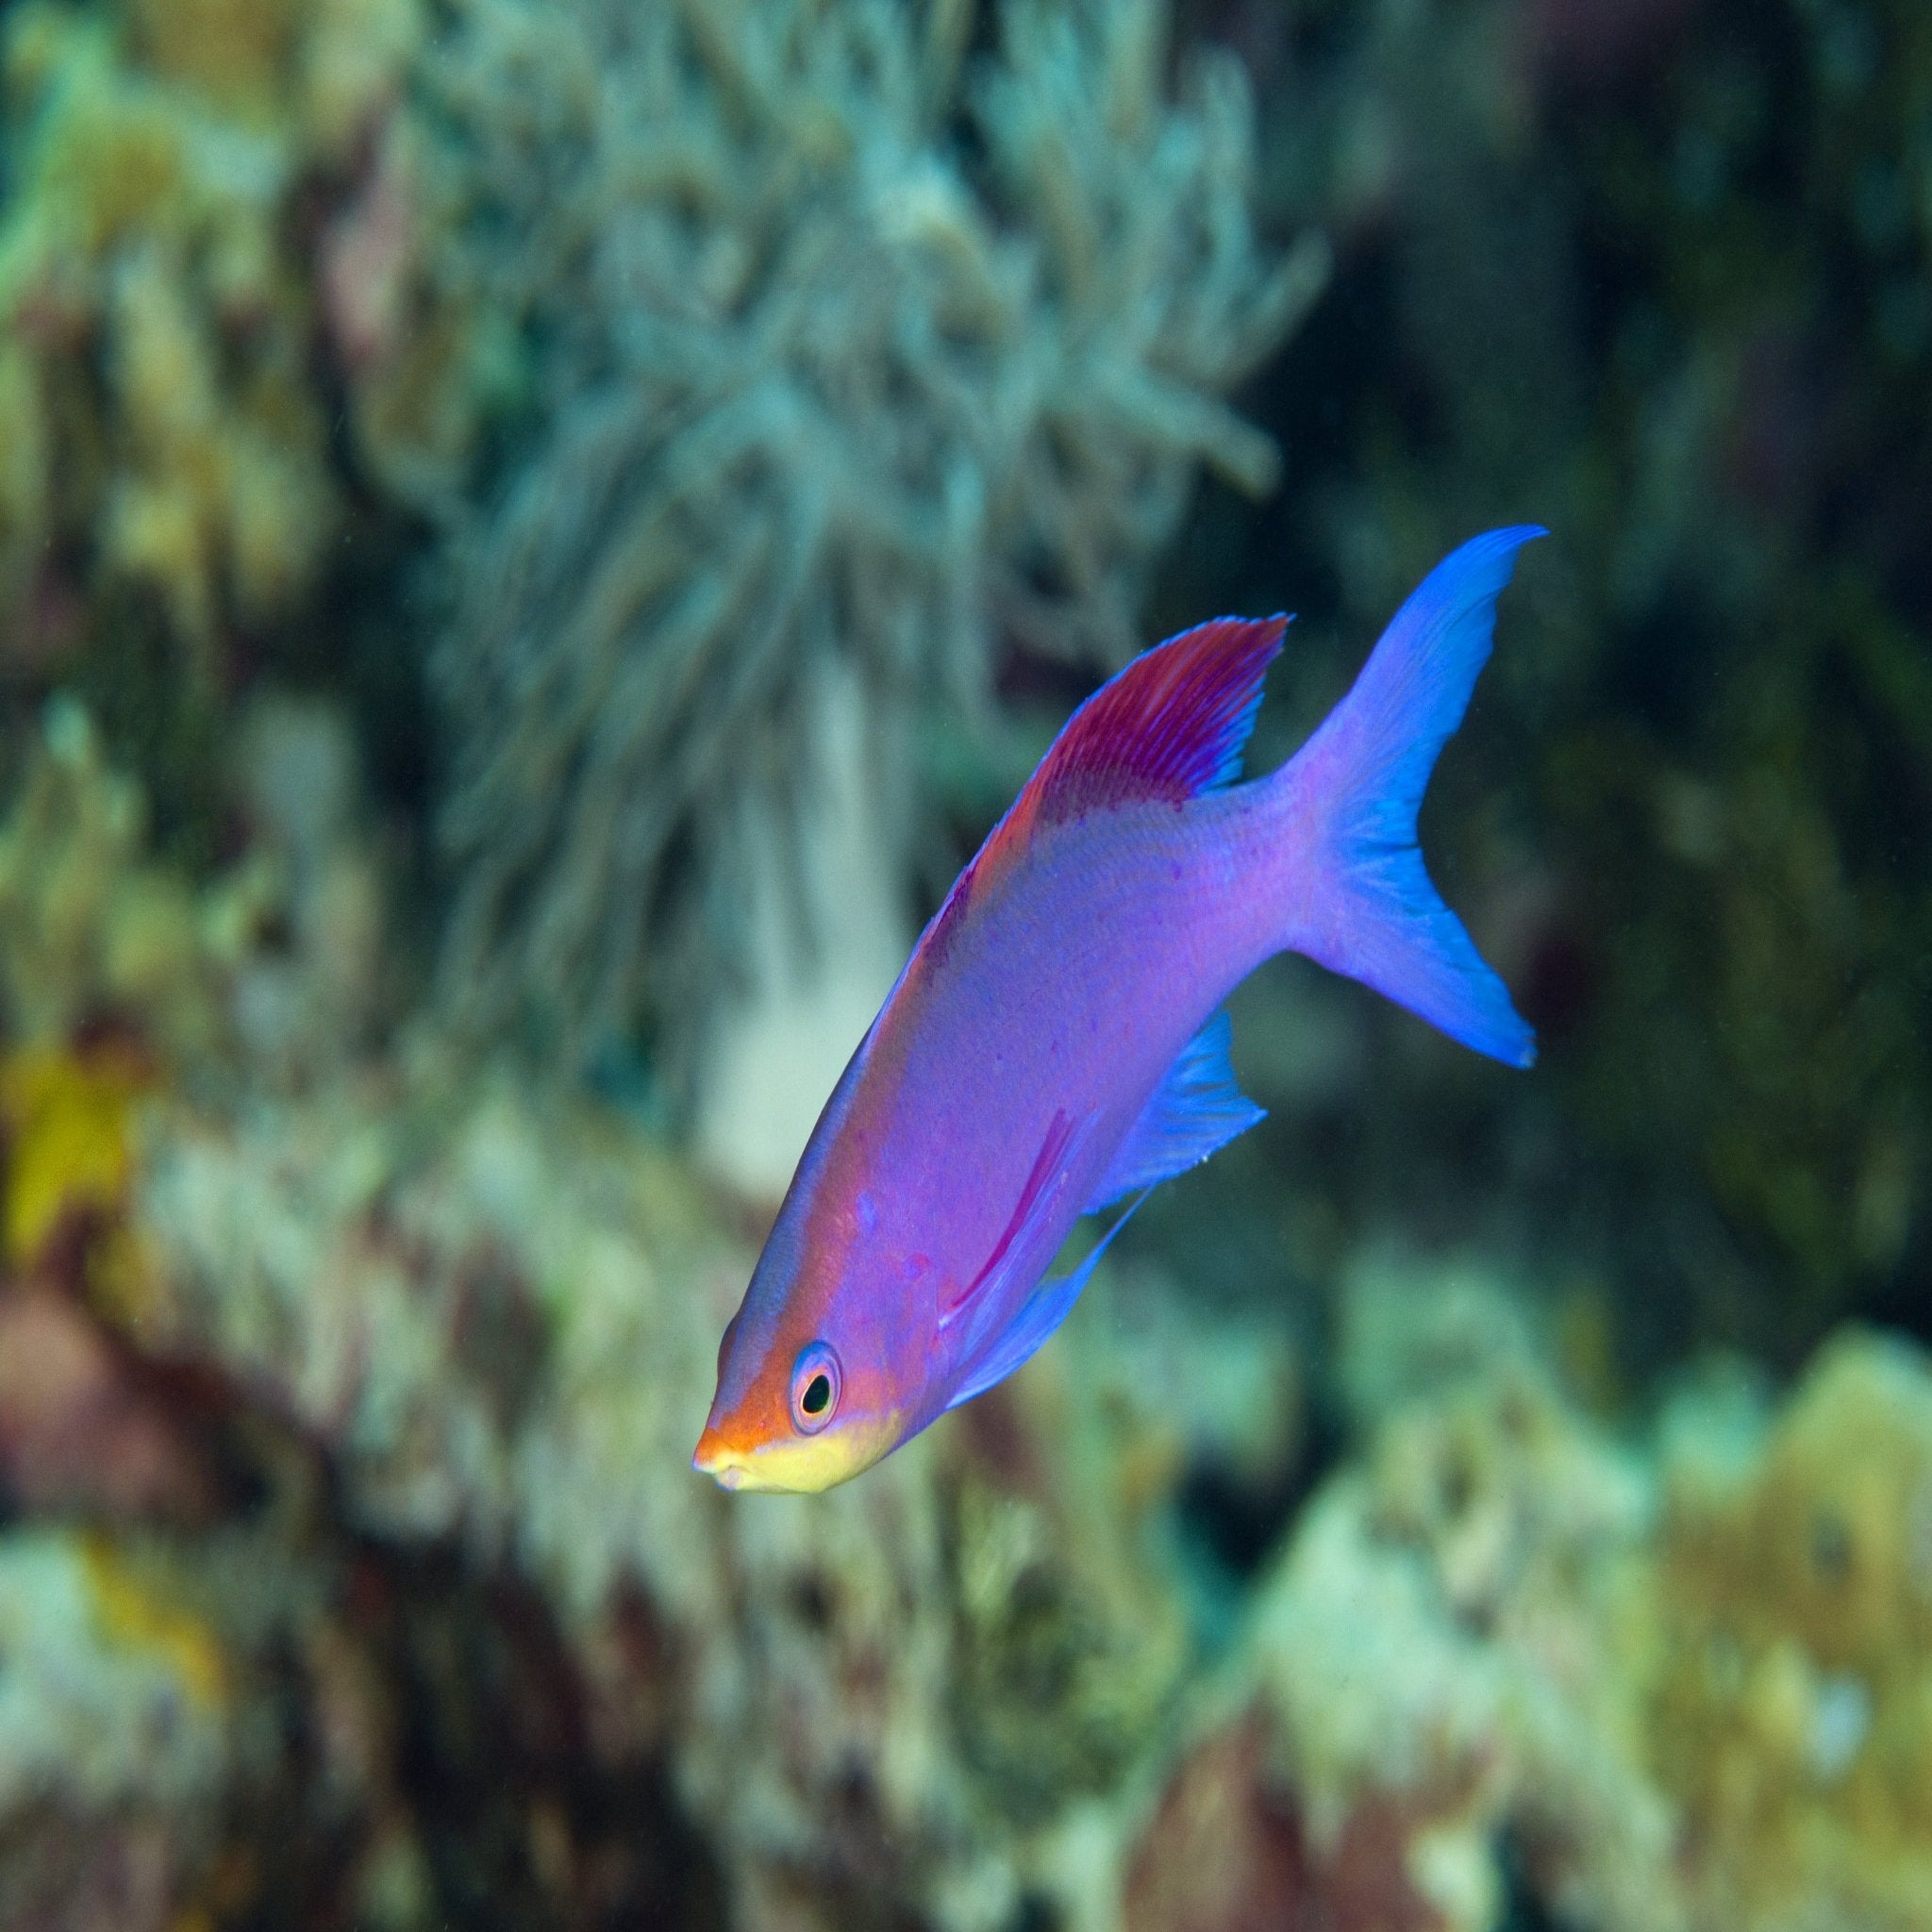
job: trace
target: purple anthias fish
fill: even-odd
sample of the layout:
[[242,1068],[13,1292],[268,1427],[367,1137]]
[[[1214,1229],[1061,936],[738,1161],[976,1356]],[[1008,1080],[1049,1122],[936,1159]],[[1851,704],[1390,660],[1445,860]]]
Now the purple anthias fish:
[[1286,618],[1213,620],[1146,651],[1080,707],[929,924],[820,1118],[720,1354],[718,1386],[694,1462],[728,1487],[818,1491],[848,1478],[1023,1364],[1063,1321],[1122,1219],[1073,1274],[1042,1278],[1074,1221],[1195,1165],[1263,1117],[1233,1079],[1224,998],[1265,958],[1291,949],[1371,986],[1475,1050],[1520,1068],[1534,1060],[1533,1034],[1427,877],[1416,841],[1417,809],[1439,752],[1463,716],[1519,546],[1543,532],[1526,525],[1478,536],[1440,563],[1395,616],[1348,694],[1292,759],[1265,779],[1234,782]]

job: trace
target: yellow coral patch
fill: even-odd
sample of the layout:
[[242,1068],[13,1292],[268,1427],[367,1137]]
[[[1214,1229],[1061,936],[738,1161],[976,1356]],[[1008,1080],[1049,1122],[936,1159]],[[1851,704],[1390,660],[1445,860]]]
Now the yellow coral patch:
[[[15,274],[1,277],[8,291],[37,266],[34,255],[70,249],[82,258],[96,256],[127,231],[149,223],[180,199],[187,163],[182,134],[158,92],[128,81],[117,71],[115,42],[96,22],[72,20],[63,9],[33,9],[9,34],[8,75],[49,91],[40,136],[26,165],[27,192],[14,212],[0,257]],[[22,42],[31,51],[24,57],[11,53]]]
[[115,1050],[82,1056],[68,1051],[30,1048],[14,1052],[0,1061],[0,1115],[4,1115],[9,1137],[0,1234],[9,1264],[30,1264],[69,1213],[89,1208],[115,1214],[125,1201],[131,1170],[130,1112],[146,1077],[131,1054]]
[[272,110],[278,80],[293,33],[290,0],[132,0],[129,8],[140,50],[156,71],[218,97],[235,107]]
[[1932,1924],[1932,1371],[1916,1350],[1855,1331],[1827,1348],[1749,1464],[1674,1471],[1659,1556],[1659,1598],[1665,1628],[1651,1717],[1653,1761],[1683,1809],[1687,1840],[1699,1847],[1703,1887],[1734,1924],[1854,1924],[1892,1932]]
[[107,1538],[92,1534],[81,1541],[81,1557],[100,1634],[108,1645],[146,1654],[161,1662],[180,1683],[191,1704],[203,1712],[217,1710],[226,1699],[226,1674],[217,1636],[204,1621],[184,1607],[170,1601]]

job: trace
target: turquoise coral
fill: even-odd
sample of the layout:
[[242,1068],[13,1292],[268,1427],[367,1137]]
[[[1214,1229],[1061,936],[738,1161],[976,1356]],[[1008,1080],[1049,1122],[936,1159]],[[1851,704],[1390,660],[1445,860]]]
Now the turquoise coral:
[[[1318,244],[1275,261],[1248,216],[1250,104],[1234,63],[1191,57],[1180,100],[1168,97],[1163,6],[1000,6],[985,58],[968,58],[974,8],[872,0],[621,10],[583,1],[561,8],[478,8],[440,60],[444,92],[467,124],[495,213],[497,275],[549,316],[554,425],[458,551],[463,591],[432,665],[456,767],[442,822],[458,887],[443,964],[458,1007],[496,1018],[532,1003],[577,1042],[633,1025],[650,1001],[675,1022],[675,1051],[742,964],[763,884],[752,842],[825,783],[809,721],[840,667],[858,679],[865,820],[885,832],[884,879],[845,878],[849,892],[902,894],[910,851],[907,728],[917,691],[982,706],[1002,637],[1089,663],[1125,655],[1149,570],[1205,464],[1255,491],[1273,482],[1274,448],[1220,398],[1294,323],[1324,274]],[[841,924],[823,904],[802,909],[824,942]]]

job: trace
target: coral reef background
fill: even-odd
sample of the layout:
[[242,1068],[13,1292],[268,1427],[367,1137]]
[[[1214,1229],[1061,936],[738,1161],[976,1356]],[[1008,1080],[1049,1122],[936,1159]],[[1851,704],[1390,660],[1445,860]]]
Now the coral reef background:
[[[1897,0],[21,0],[0,10],[0,1926],[67,1928],[601,1927],[941,1932],[1909,1932],[1932,1923],[1932,15]],[[1432,868],[1541,1032],[1538,1071],[1507,1075],[1300,961],[1272,965],[1236,998],[1236,1060],[1269,1122],[1148,1205],[1056,1343],[1018,1377],[828,1497],[726,1496],[688,1469],[720,1335],[809,1121],[918,926],[1074,703],[1136,647],[1215,611],[1301,610],[1258,728],[1257,764],[1292,748],[1423,570],[1478,527],[1547,523],[1424,820]]]

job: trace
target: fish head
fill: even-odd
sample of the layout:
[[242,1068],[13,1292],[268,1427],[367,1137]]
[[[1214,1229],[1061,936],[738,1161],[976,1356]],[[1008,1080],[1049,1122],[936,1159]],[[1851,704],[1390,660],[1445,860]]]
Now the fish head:
[[844,1482],[882,1457],[906,1438],[919,1389],[908,1385],[907,1366],[924,1360],[924,1349],[906,1332],[907,1302],[879,1278],[880,1259],[861,1242],[803,1239],[782,1213],[740,1307],[721,1340],[716,1391],[692,1465],[729,1489],[817,1492]]

